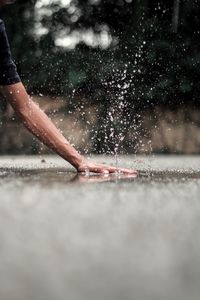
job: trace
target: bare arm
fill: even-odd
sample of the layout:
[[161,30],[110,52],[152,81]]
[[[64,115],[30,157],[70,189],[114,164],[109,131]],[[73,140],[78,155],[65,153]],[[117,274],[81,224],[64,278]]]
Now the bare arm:
[[[90,163],[85,160],[66,139],[56,127],[48,117],[31,99],[27,93],[22,83],[22,82],[11,85],[3,86],[3,93],[12,106],[16,113],[20,118],[23,123],[27,128],[30,131],[40,140],[51,149],[62,157],[75,167],[77,171],[84,172],[87,170],[92,172],[103,173],[113,173],[118,169],[114,167]],[[124,173],[137,174],[137,172],[133,170],[124,169],[120,169]]]
[[51,149],[57,153],[62,157],[68,161],[77,169],[83,160],[82,156],[73,148],[43,111],[40,109],[38,105],[33,102],[27,93],[22,83],[12,84],[14,85],[3,86],[3,92],[7,99],[10,103],[18,116],[19,116],[25,126],[40,140]]

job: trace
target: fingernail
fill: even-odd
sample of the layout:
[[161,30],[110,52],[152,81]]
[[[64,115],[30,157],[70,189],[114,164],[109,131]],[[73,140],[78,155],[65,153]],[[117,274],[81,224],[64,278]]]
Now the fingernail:
[[105,174],[109,174],[109,171],[108,170],[104,170],[103,173]]

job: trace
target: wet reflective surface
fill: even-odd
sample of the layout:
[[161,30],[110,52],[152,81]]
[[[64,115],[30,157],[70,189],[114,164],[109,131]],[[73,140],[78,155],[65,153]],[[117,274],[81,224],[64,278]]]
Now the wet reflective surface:
[[[0,299],[59,300],[69,299],[74,300],[95,300],[170,299],[199,299],[200,291],[200,240],[199,236],[200,226],[200,172],[199,157],[170,156],[166,157],[120,157],[119,164],[125,167],[135,167],[141,171],[138,179],[125,176],[89,176],[77,175],[69,165],[62,160],[51,156],[45,157],[0,157],[0,247],[1,251],[0,262]],[[114,158],[98,157],[99,162],[114,163]]]

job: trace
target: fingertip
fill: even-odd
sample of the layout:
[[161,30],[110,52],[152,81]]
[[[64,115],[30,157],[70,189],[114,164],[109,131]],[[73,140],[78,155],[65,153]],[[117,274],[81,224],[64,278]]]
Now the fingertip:
[[138,175],[140,173],[136,170],[131,170],[131,173],[134,174]]

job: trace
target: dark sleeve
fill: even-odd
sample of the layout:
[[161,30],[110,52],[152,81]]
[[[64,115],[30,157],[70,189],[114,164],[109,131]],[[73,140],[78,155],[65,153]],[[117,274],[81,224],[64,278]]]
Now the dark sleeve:
[[21,81],[19,75],[18,75],[16,66],[12,59],[11,54],[10,48],[6,32],[4,24],[2,20],[0,20],[0,85],[9,85],[17,83]]

